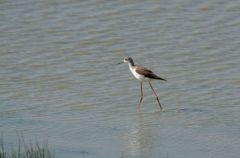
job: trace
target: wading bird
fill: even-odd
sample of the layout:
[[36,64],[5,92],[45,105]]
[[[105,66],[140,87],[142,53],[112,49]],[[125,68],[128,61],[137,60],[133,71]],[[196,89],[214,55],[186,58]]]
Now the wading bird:
[[131,71],[135,78],[139,80],[141,83],[141,97],[139,101],[138,107],[140,107],[143,97],[143,93],[142,84],[143,81],[148,81],[149,84],[154,94],[159,105],[161,110],[162,110],[162,106],[161,105],[158,97],[151,84],[151,80],[161,80],[166,81],[166,80],[160,77],[155,74],[150,70],[144,67],[138,66],[135,65],[132,58],[130,57],[126,58],[123,58],[125,59],[121,62],[117,64],[126,63],[128,63],[130,71]]

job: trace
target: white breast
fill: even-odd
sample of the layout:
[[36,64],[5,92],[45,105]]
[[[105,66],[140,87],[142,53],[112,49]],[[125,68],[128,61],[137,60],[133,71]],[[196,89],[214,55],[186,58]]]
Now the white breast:
[[148,79],[144,77],[144,76],[139,74],[135,71],[135,67],[129,66],[130,71],[131,71],[135,78],[141,81],[148,80]]

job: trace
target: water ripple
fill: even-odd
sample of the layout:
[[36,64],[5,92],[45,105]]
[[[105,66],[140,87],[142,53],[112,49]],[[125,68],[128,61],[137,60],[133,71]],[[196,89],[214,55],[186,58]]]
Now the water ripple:
[[[60,152],[59,157],[66,154],[76,158],[80,154],[92,157],[108,157],[119,156],[123,153],[128,157],[159,157],[159,152],[166,154],[170,157],[184,157],[189,154],[198,157],[238,157],[240,135],[235,131],[239,131],[239,102],[240,86],[239,65],[240,61],[239,50],[240,43],[239,18],[239,2],[222,0],[216,1],[190,1],[186,0],[156,1],[78,1],[54,0],[50,1],[14,0],[12,1],[1,1],[0,26],[1,35],[0,40],[0,131],[11,140],[16,131],[22,131],[30,136],[49,136],[49,142]],[[140,83],[136,81],[128,69],[127,65],[115,65],[126,56],[132,56],[136,64],[145,66],[169,81],[152,83],[157,92],[164,107],[164,112],[159,112],[159,108],[148,84],[144,84],[144,97],[140,112],[136,109],[140,93]]]

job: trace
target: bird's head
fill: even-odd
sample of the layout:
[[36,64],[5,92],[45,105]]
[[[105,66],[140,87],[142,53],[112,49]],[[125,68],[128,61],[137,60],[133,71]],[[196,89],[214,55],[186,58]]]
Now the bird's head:
[[125,63],[129,63],[129,62],[133,61],[131,57],[126,57],[128,58],[124,58],[123,62]]
[[117,64],[127,63],[131,63],[129,64],[134,65],[133,60],[131,57],[127,57],[125,58],[124,58],[122,62],[121,62]]

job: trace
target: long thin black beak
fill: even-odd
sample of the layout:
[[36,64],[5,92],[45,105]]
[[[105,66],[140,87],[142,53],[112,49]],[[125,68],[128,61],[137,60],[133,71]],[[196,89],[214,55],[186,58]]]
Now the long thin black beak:
[[123,61],[116,64],[117,65],[124,63]]

